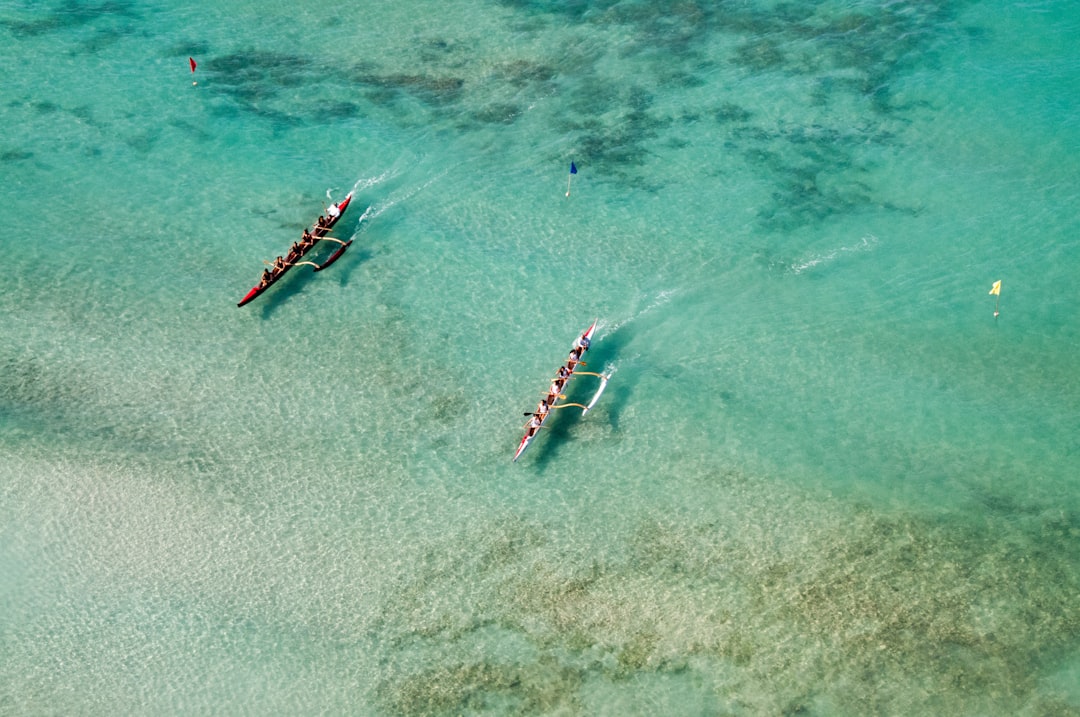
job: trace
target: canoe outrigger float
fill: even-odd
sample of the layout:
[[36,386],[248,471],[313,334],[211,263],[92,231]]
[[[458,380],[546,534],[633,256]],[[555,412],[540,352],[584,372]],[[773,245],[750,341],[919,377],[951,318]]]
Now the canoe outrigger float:
[[[526,426],[526,434],[521,440],[513,457],[515,463],[532,442],[554,409],[570,407],[581,408],[583,416],[594,406],[603,392],[611,376],[611,372],[606,374],[576,370],[578,365],[587,365],[579,359],[589,347],[598,321],[594,322],[575,342],[571,351],[571,360],[566,364],[567,373],[561,378],[557,376],[553,382],[552,389],[560,389],[547,395],[555,395],[545,413],[525,413],[532,418]],[[582,375],[596,376],[600,378],[599,387],[587,405],[576,403],[558,403],[566,397],[561,392],[572,377]],[[573,359],[574,355],[580,348],[577,361]]]
[[[350,191],[342,201],[335,206],[336,213],[328,212],[329,216],[323,224],[317,224],[310,235],[314,240],[307,246],[302,248],[299,253],[290,253],[283,266],[279,269],[271,273],[269,280],[253,287],[236,306],[241,307],[255,299],[278,280],[293,266],[300,264],[312,265],[316,272],[326,268],[336,261],[348,248],[352,244],[352,240],[344,241],[328,236],[329,231],[343,215],[352,199],[354,192]],[[340,246],[329,258],[320,265],[313,262],[300,260],[318,244],[319,240],[325,240],[337,242]]]

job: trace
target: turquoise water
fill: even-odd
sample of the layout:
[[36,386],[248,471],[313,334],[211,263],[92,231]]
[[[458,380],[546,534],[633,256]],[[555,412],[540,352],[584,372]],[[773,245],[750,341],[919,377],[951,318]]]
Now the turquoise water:
[[[337,22],[312,2],[8,2],[0,2],[2,227],[7,267],[0,322],[0,714],[1044,715],[1080,713],[1080,384],[1077,372],[1080,14],[1070,2],[542,2],[478,0],[355,4]],[[616,371],[594,411],[559,413],[518,463],[510,463],[524,421],[574,337],[599,318],[589,369]],[[358,197],[334,232],[354,246],[326,273],[297,269],[248,307],[234,305],[324,206],[355,187]],[[596,384],[578,377],[569,396],[586,400]],[[988,290],[1001,278],[1000,317]]]

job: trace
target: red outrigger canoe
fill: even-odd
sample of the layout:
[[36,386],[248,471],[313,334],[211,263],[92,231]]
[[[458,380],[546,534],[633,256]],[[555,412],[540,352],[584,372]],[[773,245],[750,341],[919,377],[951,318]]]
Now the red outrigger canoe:
[[[340,203],[335,205],[338,212],[336,216],[331,215],[328,222],[323,226],[318,226],[310,233],[316,240],[312,245],[304,250],[290,262],[285,264],[279,272],[272,274],[271,279],[264,285],[255,285],[236,306],[240,307],[252,301],[278,281],[286,272],[315,247],[319,239],[324,239],[330,230],[344,214],[353,197],[354,193],[350,191]],[[326,268],[336,261],[347,249],[352,244],[351,240],[347,242],[340,242],[341,246],[324,262],[319,266],[310,262],[316,272]]]

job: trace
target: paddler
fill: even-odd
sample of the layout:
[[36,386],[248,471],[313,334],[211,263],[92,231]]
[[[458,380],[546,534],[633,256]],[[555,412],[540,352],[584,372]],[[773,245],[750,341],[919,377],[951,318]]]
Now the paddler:
[[573,349],[580,349],[582,352],[588,350],[590,347],[591,341],[586,335],[582,335],[577,339],[573,345]]
[[284,259],[279,255],[275,260],[273,264],[273,269],[274,273],[278,273],[282,271],[285,267],[286,263]]
[[550,387],[548,393],[544,401],[548,404],[553,404],[555,400],[561,393],[566,380],[564,379],[554,379]]
[[272,280],[273,276],[269,269],[264,269],[261,279],[260,284],[260,288],[264,288],[270,284]]
[[327,213],[331,221],[337,219],[340,215],[340,211],[336,205],[332,204],[327,208]]
[[311,233],[305,228],[303,232],[301,242],[301,246],[305,248],[312,246],[315,242],[315,240]]
[[569,371],[573,371],[577,364],[581,362],[582,349],[579,347],[575,347],[570,354],[566,367]]
[[542,421],[535,414],[526,425],[526,437],[530,438],[535,435],[541,426]]

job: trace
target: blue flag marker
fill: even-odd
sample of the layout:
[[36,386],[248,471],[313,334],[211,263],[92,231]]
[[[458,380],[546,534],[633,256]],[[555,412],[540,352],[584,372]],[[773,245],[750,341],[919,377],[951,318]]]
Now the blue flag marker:
[[569,197],[570,193],[570,183],[572,179],[572,176],[576,174],[577,172],[576,164],[572,160],[570,167],[570,175],[568,178],[568,186],[566,194],[566,197]]

